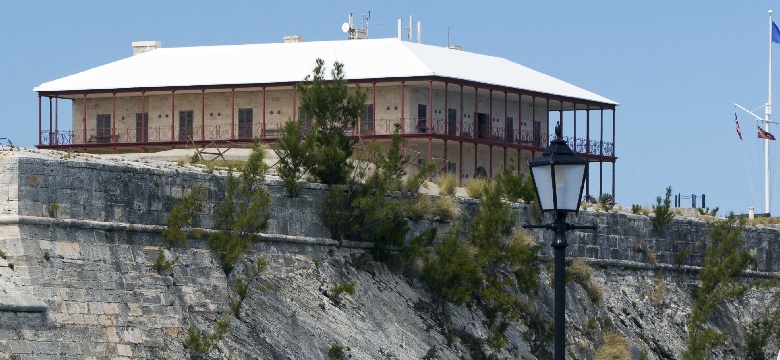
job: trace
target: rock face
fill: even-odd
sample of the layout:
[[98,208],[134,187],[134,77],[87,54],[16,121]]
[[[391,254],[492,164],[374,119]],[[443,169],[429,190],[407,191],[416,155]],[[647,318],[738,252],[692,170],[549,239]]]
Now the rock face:
[[[202,240],[193,239],[186,247],[161,250],[166,259],[178,258],[172,268],[159,274],[154,268],[168,211],[189,187],[203,183],[209,191],[209,203],[199,218],[204,227],[210,227],[214,205],[224,197],[222,174],[205,174],[201,169],[161,162],[131,162],[107,156],[72,155],[20,150],[0,153],[0,248],[5,258],[0,261],[0,358],[26,359],[99,358],[185,358],[193,353],[183,345],[191,329],[211,334],[220,320],[229,320],[229,332],[214,341],[209,357],[230,356],[235,359],[329,359],[328,352],[339,350],[355,359],[471,359],[474,340],[487,336],[486,318],[476,307],[437,306],[420,282],[373,261],[366,251],[367,244],[332,241],[317,215],[325,187],[309,183],[299,199],[285,198],[279,182],[269,178],[267,187],[273,198],[269,231],[227,277]],[[693,219],[679,219],[662,231],[653,231],[649,217],[619,213],[583,211],[574,222],[599,224],[598,232],[569,232],[569,256],[584,259],[593,269],[592,283],[586,287],[573,282],[567,283],[567,350],[571,359],[593,358],[607,328],[619,333],[630,342],[632,358],[678,359],[687,344],[687,321],[709,230],[705,222]],[[504,358],[549,359],[553,341],[546,330],[553,321],[551,274],[544,266],[537,292],[524,298],[529,308],[507,330],[509,341],[497,355]],[[764,309],[771,303],[772,289],[754,289],[741,299],[718,306],[708,325],[729,332],[729,340],[711,355],[719,359],[743,357],[745,334],[751,322],[762,317]],[[744,237],[757,262],[745,280],[777,276],[778,266],[771,257],[779,248],[777,229],[746,227]],[[551,259],[550,232],[538,231],[534,235],[543,246],[542,261]],[[532,221],[530,206],[513,204],[521,223]],[[464,214],[473,214],[479,203],[461,198]],[[334,293],[336,286],[354,283],[354,293]],[[248,286],[242,302],[235,290],[239,280]],[[435,224],[427,222],[418,222],[411,225],[416,231]],[[267,269],[259,271],[260,258],[267,259]],[[592,300],[600,289],[602,301]],[[223,315],[232,307],[236,315]]]

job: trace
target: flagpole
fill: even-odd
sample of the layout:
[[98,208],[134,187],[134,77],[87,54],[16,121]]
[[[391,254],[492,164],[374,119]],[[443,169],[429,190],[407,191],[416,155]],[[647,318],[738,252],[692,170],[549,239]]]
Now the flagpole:
[[[773,31],[772,10],[769,10],[769,44],[769,55],[768,78],[768,101],[765,110],[765,123],[766,131],[770,133],[770,118],[772,110],[772,39]],[[770,214],[770,184],[769,161],[769,139],[765,139],[765,213]]]

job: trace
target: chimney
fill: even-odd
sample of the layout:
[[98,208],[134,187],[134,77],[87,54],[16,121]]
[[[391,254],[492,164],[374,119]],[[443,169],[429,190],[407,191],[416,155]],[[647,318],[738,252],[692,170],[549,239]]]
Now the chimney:
[[138,41],[132,42],[133,56],[134,56],[151,51],[157,49],[161,47],[161,41]]
[[299,43],[304,41],[304,39],[302,36],[296,35],[291,35],[287,36],[284,36],[284,43]]

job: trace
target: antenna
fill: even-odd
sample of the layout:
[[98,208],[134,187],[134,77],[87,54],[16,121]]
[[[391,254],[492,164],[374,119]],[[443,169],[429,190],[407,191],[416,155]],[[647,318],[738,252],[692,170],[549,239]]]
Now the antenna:
[[348,40],[361,39],[366,39],[367,35],[368,19],[371,16],[369,11],[369,17],[367,18],[364,13],[362,16],[362,28],[355,28],[354,24],[354,20],[353,13],[349,13],[348,18],[348,22],[342,25],[342,31],[348,34]]
[[412,34],[413,28],[412,30],[413,24],[413,20],[411,15],[410,14],[409,21],[408,32],[408,36],[407,40],[410,41],[412,41]]

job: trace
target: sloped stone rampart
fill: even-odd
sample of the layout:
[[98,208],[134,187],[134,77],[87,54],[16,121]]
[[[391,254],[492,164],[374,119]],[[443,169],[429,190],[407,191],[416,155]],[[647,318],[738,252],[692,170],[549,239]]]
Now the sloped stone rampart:
[[[30,359],[135,358],[184,358],[188,353],[182,343],[190,325],[210,332],[236,296],[229,286],[241,275],[249,282],[248,295],[231,321],[230,334],[217,348],[235,358],[282,359],[325,359],[330,345],[349,346],[354,359],[396,358],[401,359],[455,359],[469,356],[468,343],[441,326],[443,321],[431,313],[431,298],[419,283],[393,272],[381,264],[365,264],[360,260],[368,244],[332,241],[317,215],[326,187],[308,183],[301,198],[287,199],[278,180],[269,179],[268,188],[273,200],[269,230],[247,258],[227,277],[206,247],[205,240],[192,240],[187,247],[162,250],[168,259],[178,258],[172,272],[160,275],[153,269],[167,213],[189,187],[203,183],[209,190],[209,203],[199,218],[207,228],[216,203],[221,200],[224,174],[206,174],[194,168],[142,162],[130,164],[101,157],[66,158],[24,154],[0,156],[0,246],[7,258],[0,261],[0,358]],[[572,350],[584,358],[592,357],[606,317],[630,340],[634,358],[645,349],[649,359],[678,357],[686,342],[685,324],[696,267],[700,265],[710,230],[704,220],[678,219],[661,231],[652,230],[650,218],[637,215],[584,211],[571,222],[599,225],[599,230],[570,232],[568,256],[584,258],[594,265],[594,280],[604,291],[604,304],[593,304],[581,286],[568,283],[568,334]],[[744,232],[748,247],[756,256],[755,276],[778,276],[772,254],[777,251],[779,230],[768,227],[747,227]],[[717,309],[723,326],[744,325],[757,318],[771,299],[767,292],[753,291],[745,298]],[[450,326],[477,338],[487,335],[484,316],[465,306],[448,308]],[[500,355],[507,358],[534,358],[526,319],[512,324],[507,331],[510,341]],[[552,322],[551,275],[543,270],[538,293],[531,300],[543,322]],[[327,296],[335,284],[356,283],[355,294],[332,299]],[[534,231],[545,258],[551,257],[551,232]],[[533,223],[530,206],[513,204],[519,223]],[[648,300],[659,282],[667,283],[667,295],[658,306]],[[266,272],[255,274],[249,269],[261,255],[270,262]],[[465,214],[474,215],[480,205],[474,200],[460,199]],[[744,338],[744,328],[729,328],[734,339]],[[734,346],[719,350],[718,355],[737,354]],[[432,223],[416,221],[411,228],[420,230]],[[677,256],[688,246],[691,250],[688,257]],[[598,319],[595,329],[589,329],[592,319]]]

